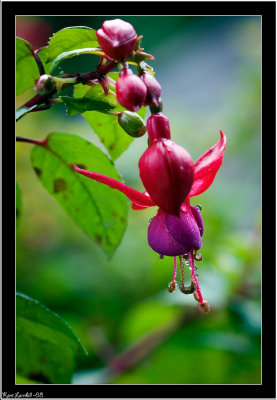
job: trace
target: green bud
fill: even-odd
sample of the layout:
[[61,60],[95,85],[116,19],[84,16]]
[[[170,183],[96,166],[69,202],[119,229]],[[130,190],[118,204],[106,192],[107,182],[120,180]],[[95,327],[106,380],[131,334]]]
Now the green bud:
[[54,87],[55,82],[54,81],[53,77],[51,75],[43,74],[45,75],[41,75],[37,81],[35,86],[34,89],[39,95],[44,96],[51,93]]
[[146,125],[142,118],[136,113],[134,112],[127,111],[123,111],[123,112],[119,114],[118,119],[119,125],[123,128],[126,133],[133,137],[140,137],[144,135],[146,131]]

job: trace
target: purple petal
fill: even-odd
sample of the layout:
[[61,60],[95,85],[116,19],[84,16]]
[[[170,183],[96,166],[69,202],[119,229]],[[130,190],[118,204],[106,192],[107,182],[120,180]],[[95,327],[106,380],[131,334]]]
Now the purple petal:
[[186,248],[175,240],[169,232],[166,225],[165,219],[167,214],[160,209],[159,209],[158,213],[152,221],[149,226],[148,231],[148,242],[151,248],[156,252],[163,255],[170,256],[174,256],[181,255],[186,253]]
[[196,221],[191,209],[188,207],[186,212],[182,211],[181,210],[180,217],[177,217],[173,215],[167,214],[165,218],[166,226],[169,232],[173,238],[185,248],[185,254],[193,250],[199,250],[202,246],[202,240],[199,227]]
[[201,236],[203,236],[204,230],[204,226],[202,216],[200,212],[197,207],[191,206],[190,206],[192,213],[198,226],[200,233]]

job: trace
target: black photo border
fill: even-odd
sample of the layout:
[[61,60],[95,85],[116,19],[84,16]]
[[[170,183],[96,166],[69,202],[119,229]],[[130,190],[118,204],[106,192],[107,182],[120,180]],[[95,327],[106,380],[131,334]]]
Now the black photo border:
[[[2,6],[2,179],[2,302],[2,397],[13,394],[23,398],[27,393],[44,392],[44,398],[217,398],[276,398],[276,361],[275,357],[276,341],[276,321],[275,284],[276,272],[272,265],[276,258],[271,258],[275,248],[276,206],[276,177],[275,173],[276,157],[275,149],[276,139],[276,7],[275,1],[223,1],[219,2],[199,1],[188,2],[184,1],[130,1],[109,1],[25,2],[3,1]],[[262,203],[262,236],[263,242],[262,263],[262,381],[260,385],[243,384],[209,385],[153,385],[153,390],[146,385],[119,385],[115,384],[95,385],[16,385],[14,381],[15,371],[15,351],[12,347],[15,340],[14,312],[15,308],[15,278],[14,274],[15,254],[15,107],[14,95],[15,91],[14,73],[15,65],[15,15],[85,15],[186,15],[262,15],[262,176],[263,180]],[[265,194],[267,199],[271,204],[264,204]],[[269,175],[270,185],[265,177]]]

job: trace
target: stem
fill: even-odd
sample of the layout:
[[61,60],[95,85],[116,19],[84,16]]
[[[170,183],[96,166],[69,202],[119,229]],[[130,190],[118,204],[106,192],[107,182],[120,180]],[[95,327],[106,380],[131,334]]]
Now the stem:
[[34,105],[38,105],[44,101],[43,97],[37,94],[35,96],[26,103],[23,106],[27,108],[34,106]]
[[76,76],[74,77],[68,77],[70,78],[66,77],[66,78],[53,77],[53,79],[56,83],[65,84],[76,84],[78,79],[78,77]]
[[17,136],[16,139],[17,142],[23,142],[31,144],[39,145],[40,146],[45,147],[46,143],[47,143],[47,139],[41,140],[34,139],[26,137],[23,137]]
[[38,53],[38,50],[34,51],[32,49],[32,53],[34,57],[38,67],[40,75],[44,75],[45,74],[45,70],[42,62]]

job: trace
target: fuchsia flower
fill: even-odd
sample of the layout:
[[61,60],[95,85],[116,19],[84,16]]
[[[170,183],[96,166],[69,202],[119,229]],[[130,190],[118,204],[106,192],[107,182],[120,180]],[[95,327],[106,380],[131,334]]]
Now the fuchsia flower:
[[[202,295],[198,282],[194,260],[200,261],[203,257],[197,252],[202,246],[202,237],[204,230],[203,220],[199,208],[190,205],[190,199],[206,191],[212,183],[222,163],[226,142],[226,136],[220,131],[220,140],[193,164],[190,156],[185,150],[170,140],[170,132],[168,119],[159,113],[151,116],[147,122],[150,144],[148,148],[142,156],[139,162],[141,179],[148,192],[141,193],[116,180],[97,173],[81,169],[74,165],[75,170],[79,173],[104,184],[125,194],[132,202],[132,209],[139,210],[158,205],[159,207],[157,214],[150,223],[148,229],[148,242],[151,248],[162,256],[174,256],[174,268],[173,279],[169,286],[169,292],[175,291],[176,283],[177,257],[179,255],[181,275],[180,289],[184,294],[193,293],[201,311],[209,312],[209,305]],[[188,288],[184,286],[184,263],[189,263],[191,271],[191,284]]]

